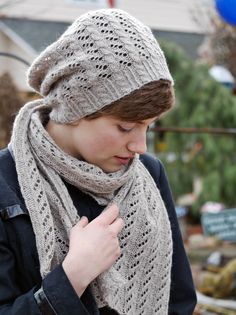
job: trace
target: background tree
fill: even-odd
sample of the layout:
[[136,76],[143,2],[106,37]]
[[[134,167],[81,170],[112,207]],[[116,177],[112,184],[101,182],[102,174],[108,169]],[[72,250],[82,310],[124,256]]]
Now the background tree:
[[[236,137],[231,135],[226,135],[170,133],[165,133],[166,148],[166,152],[159,152],[158,155],[161,156],[167,169],[175,199],[182,195],[193,191],[193,183],[195,178],[201,178],[202,182],[202,191],[199,196],[193,207],[193,214],[198,215],[200,206],[207,201],[224,202],[227,207],[236,207],[236,201],[235,193],[236,181]],[[232,128],[236,126],[236,99],[228,89],[213,80],[208,73],[208,67],[203,64],[197,64],[188,58],[181,49],[170,43],[162,43],[169,65],[175,81],[176,99],[176,107],[162,119],[162,125],[172,127],[197,127]]]
[[206,38],[200,50],[201,56],[207,61],[209,65],[215,65],[213,64],[221,65],[228,69],[232,74],[236,81],[236,27],[230,25],[226,23],[217,16],[212,17],[212,31]]
[[10,139],[11,131],[13,122],[16,114],[23,103],[23,101],[20,96],[18,91],[13,82],[9,74],[5,72],[0,78],[0,148],[2,148],[6,146]]

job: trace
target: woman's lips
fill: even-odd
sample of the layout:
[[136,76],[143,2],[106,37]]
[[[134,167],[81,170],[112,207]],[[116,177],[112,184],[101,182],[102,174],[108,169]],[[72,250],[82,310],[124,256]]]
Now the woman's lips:
[[115,158],[119,163],[123,165],[127,165],[133,157],[125,157],[115,156]]

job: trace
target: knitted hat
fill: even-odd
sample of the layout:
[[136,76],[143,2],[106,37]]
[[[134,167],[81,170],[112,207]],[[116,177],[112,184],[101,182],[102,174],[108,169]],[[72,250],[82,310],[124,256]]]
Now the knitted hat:
[[28,84],[44,97],[44,102],[52,108],[50,118],[56,122],[65,123],[72,122],[95,112],[148,83],[162,79],[173,81],[168,69],[164,55],[150,29],[135,18],[120,9],[102,9],[104,10],[91,11],[78,18],[65,32],[58,40],[46,48],[33,63],[28,72]]

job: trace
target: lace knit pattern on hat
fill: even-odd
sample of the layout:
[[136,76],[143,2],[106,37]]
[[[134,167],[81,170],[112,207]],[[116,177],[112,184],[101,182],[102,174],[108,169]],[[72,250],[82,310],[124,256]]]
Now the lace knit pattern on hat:
[[15,158],[17,174],[22,194],[28,209],[35,235],[40,264],[40,270],[43,278],[63,260],[68,251],[69,245],[69,230],[78,222],[79,217],[62,179],[63,179],[90,195],[100,204],[107,206],[114,202],[119,206],[120,216],[124,219],[125,225],[119,236],[121,255],[112,267],[93,281],[91,285],[98,307],[108,305],[122,315],[167,315],[170,290],[170,280],[172,257],[172,241],[171,228],[166,209],[155,183],[147,170],[137,156],[129,166],[113,173],[105,173],[98,167],[72,157],[63,152],[55,143],[43,127],[36,109],[45,108],[43,101],[39,100],[26,104],[20,111],[14,123],[12,139],[12,146]]
[[62,123],[71,122],[97,111],[106,105],[110,104],[146,84],[155,81],[162,79],[173,81],[168,69],[164,55],[159,45],[148,27],[124,11],[116,9],[91,11],[77,19],[58,40],[41,53],[32,65],[28,73],[29,84],[44,97],[45,103],[52,107],[51,119]]

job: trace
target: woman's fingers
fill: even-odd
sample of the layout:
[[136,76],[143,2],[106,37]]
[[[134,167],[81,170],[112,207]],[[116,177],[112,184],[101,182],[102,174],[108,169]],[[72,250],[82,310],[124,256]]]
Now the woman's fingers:
[[109,208],[102,212],[102,213],[93,221],[99,223],[105,226],[106,224],[107,226],[113,223],[117,218],[119,214],[119,209],[117,205],[116,204],[112,204]]
[[124,222],[122,218],[118,217],[119,215],[119,209],[117,205],[116,204],[112,204],[109,208],[102,212],[94,221],[94,223],[98,223],[103,225],[109,227],[110,231],[112,231],[117,237],[117,234],[121,231],[124,226]]
[[63,267],[72,285],[80,297],[89,283],[106,270],[109,269],[120,255],[121,251],[119,243],[118,234],[124,226],[124,221],[119,217],[119,208],[114,204],[89,223],[87,217],[82,217],[76,225],[71,229],[69,251],[63,262]]
[[111,224],[110,224],[109,228],[111,229],[109,230],[113,230],[112,231],[116,236],[119,232],[120,233],[124,226],[124,222],[122,218],[118,218]]

